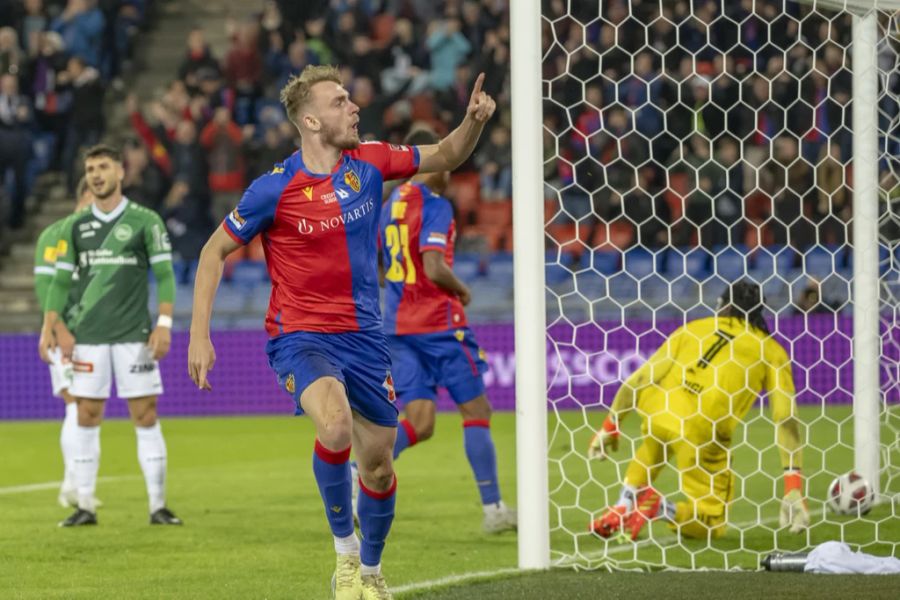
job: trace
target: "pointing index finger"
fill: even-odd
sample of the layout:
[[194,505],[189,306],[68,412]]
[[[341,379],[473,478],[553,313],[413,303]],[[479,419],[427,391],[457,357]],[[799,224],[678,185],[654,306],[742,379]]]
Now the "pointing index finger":
[[482,89],[482,85],[485,77],[484,72],[480,73],[475,82],[472,93],[472,97],[475,98],[479,95]]

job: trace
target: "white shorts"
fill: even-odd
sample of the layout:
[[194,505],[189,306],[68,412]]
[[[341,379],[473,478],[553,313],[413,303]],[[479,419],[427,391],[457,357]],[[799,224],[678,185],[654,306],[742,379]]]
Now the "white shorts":
[[52,388],[52,392],[55,397],[62,397],[62,392],[71,387],[73,376],[73,366],[71,361],[63,358],[60,348],[57,347],[50,350],[49,355],[51,361],[49,366]]
[[73,356],[73,380],[69,392],[76,397],[94,399],[109,399],[112,379],[114,373],[118,397],[125,399],[160,395],[163,391],[159,366],[145,343],[141,342],[132,343],[100,344],[76,344]]

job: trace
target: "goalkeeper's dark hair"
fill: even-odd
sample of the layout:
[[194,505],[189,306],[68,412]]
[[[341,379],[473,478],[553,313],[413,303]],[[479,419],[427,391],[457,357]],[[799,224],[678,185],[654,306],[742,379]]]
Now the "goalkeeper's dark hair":
[[404,142],[405,145],[414,146],[438,144],[441,140],[434,131],[427,127],[419,127],[414,129],[405,137]]
[[720,298],[723,316],[738,318],[769,335],[768,326],[763,315],[764,301],[761,288],[758,284],[745,280],[741,280],[732,284],[724,290]]

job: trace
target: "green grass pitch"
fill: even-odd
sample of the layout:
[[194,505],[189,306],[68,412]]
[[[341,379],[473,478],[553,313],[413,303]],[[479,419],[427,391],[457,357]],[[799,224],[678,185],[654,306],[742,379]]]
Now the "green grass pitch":
[[[57,480],[61,473],[57,422],[0,423],[0,598],[326,598],[333,561],[332,544],[310,468],[313,432],[308,419],[285,417],[166,419],[163,424],[169,450],[169,504],[187,523],[180,529],[147,526],[146,496],[137,461],[133,429],[127,421],[109,421],[103,425],[99,496],[104,502],[98,527],[64,531],[55,524],[69,513],[55,504],[56,488],[34,485]],[[458,415],[440,415],[435,438],[405,453],[398,462],[399,490],[397,516],[384,559],[387,581],[403,591],[398,598],[545,598],[654,597],[676,589],[727,589],[711,582],[725,581],[720,573],[635,575],[631,573],[577,572],[568,569],[516,577],[489,575],[516,566],[516,536],[484,536],[480,531],[481,510],[463,449]],[[572,432],[553,436],[551,482],[555,500],[565,506],[579,497],[583,509],[554,511],[553,547],[556,552],[578,551],[592,566],[600,566],[600,554],[619,547],[612,555],[620,566],[635,566],[634,558],[653,564],[662,551],[647,544],[612,546],[585,534],[585,510],[599,510],[614,489],[615,465],[594,465],[591,479],[586,462],[571,459],[571,445],[581,453],[591,434],[580,411],[562,415]],[[734,550],[741,542],[730,535],[713,552],[672,542],[663,526],[653,531],[666,549],[667,559],[675,566],[722,567],[725,555],[736,566],[752,567],[749,554]],[[504,497],[515,502],[514,416],[503,412],[492,419]],[[764,574],[737,574],[753,581],[753,591],[793,589],[835,591],[843,585],[858,589],[854,578],[837,578],[843,583],[815,583],[826,578]],[[819,424],[811,433],[828,443],[830,432],[845,442],[847,413],[829,409],[830,425],[810,413],[803,417]],[[465,581],[449,587],[423,588],[422,582],[482,572],[489,581]],[[899,541],[900,527],[897,518],[880,520],[879,539]],[[865,582],[867,593],[897,589],[897,577]],[[863,541],[875,531],[847,523],[845,532]],[[738,449],[735,459],[738,472],[757,459]],[[754,420],[746,434],[764,439],[766,424]],[[770,539],[745,533],[744,547]],[[777,472],[777,463],[763,459],[770,472]],[[566,465],[564,480],[558,465]],[[561,523],[575,535],[559,529]]]

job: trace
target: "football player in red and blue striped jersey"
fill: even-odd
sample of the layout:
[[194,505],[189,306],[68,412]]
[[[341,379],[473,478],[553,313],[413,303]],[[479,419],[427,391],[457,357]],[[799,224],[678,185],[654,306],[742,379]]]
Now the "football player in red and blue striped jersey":
[[[464,447],[479,490],[484,512],[483,529],[491,534],[516,528],[516,513],[502,502],[497,475],[496,453],[490,431],[491,408],[486,396],[482,375],[488,368],[484,355],[468,326],[464,308],[471,298],[468,287],[452,272],[456,229],[451,202],[440,195],[449,183],[449,171],[417,175],[393,191],[381,217],[381,242],[383,254],[385,297],[385,329],[392,358],[392,370],[398,400],[403,404],[406,418],[401,420],[394,449],[394,459],[407,448],[432,437],[435,421],[435,402],[439,385],[447,389],[462,414]],[[437,143],[437,136],[427,129],[411,132],[405,143],[413,146]]]
[[[313,468],[338,555],[332,586],[336,599],[389,598],[390,593],[381,574],[381,556],[394,514],[396,480],[391,462],[398,421],[388,353],[379,306],[377,244],[383,181],[423,173],[453,170],[470,155],[496,103],[481,90],[484,74],[477,78],[463,122],[438,144],[411,147],[359,142],[359,108],[350,99],[336,67],[310,66],[288,82],[280,95],[287,114],[301,133],[301,149],[251,184],[238,205],[208,241],[201,254],[195,284],[189,363],[191,379],[202,389],[211,389],[207,376],[216,359],[208,332],[213,301],[227,255],[261,234],[272,288],[265,326],[270,336],[266,354],[282,388],[292,396],[297,412],[311,417],[317,431]],[[358,507],[362,544],[354,532],[351,505],[350,451],[352,442],[359,465],[360,496]]]

